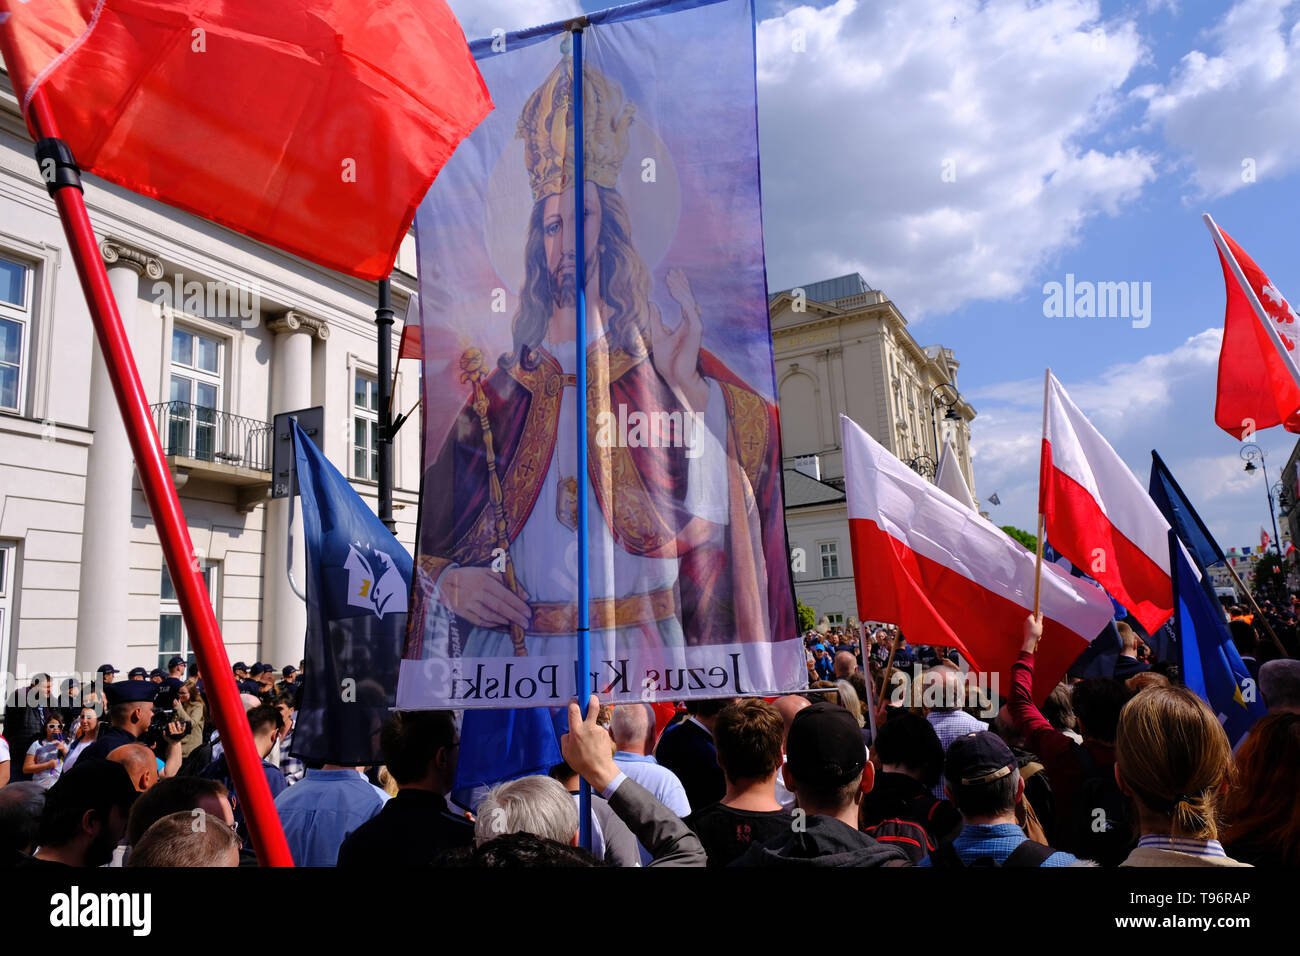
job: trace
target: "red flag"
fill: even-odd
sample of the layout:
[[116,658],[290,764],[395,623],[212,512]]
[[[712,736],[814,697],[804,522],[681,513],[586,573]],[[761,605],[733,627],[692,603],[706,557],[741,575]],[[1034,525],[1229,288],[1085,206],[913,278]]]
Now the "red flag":
[[1261,526],[1260,543],[1261,553],[1267,552],[1270,541],[1270,537],[1265,529]]
[[421,329],[419,324],[404,325],[400,341],[398,357],[399,361],[406,358],[422,359],[421,336]]
[[1248,440],[1253,431],[1281,424],[1290,432],[1300,432],[1300,371],[1295,350],[1300,338],[1297,316],[1274,283],[1236,243],[1205,214],[1204,219],[1214,237],[1224,275],[1227,295],[1224,331],[1219,360],[1215,423],[1237,439]]
[[221,3],[179,0],[1,0],[0,46],[25,115],[33,92],[43,90],[81,169],[341,272],[370,280],[388,276],[418,205],[447,158],[493,106],[458,23],[442,0],[394,0],[376,5],[346,0],[225,0]]

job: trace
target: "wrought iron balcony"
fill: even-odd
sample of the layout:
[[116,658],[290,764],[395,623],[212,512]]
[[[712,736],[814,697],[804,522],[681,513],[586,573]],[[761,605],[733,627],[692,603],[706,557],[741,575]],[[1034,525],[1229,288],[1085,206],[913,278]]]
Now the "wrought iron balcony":
[[184,459],[187,466],[207,464],[235,470],[236,474],[243,472],[262,472],[267,474],[256,478],[269,481],[271,466],[271,445],[273,426],[269,422],[248,418],[185,402],[166,402],[151,406],[156,427],[163,446],[164,455],[169,459]]

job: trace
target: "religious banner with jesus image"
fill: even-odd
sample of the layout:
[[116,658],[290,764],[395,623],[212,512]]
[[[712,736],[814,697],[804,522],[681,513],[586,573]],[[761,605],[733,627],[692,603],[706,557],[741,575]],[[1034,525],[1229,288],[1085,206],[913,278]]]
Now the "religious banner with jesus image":
[[[575,183],[573,37],[563,24],[485,39],[470,45],[497,108],[457,150],[417,214],[424,405],[424,465],[414,578],[398,707],[490,708],[554,706],[591,690],[616,703],[788,692],[806,683],[804,653],[797,635],[783,514],[781,449],[761,234],[752,9],[749,0],[638,2],[589,17],[583,35],[583,183]],[[579,482],[587,487],[591,666],[582,688],[576,686]],[[575,185],[583,190],[587,336],[576,348]],[[576,394],[576,362],[587,363],[587,395]],[[588,433],[577,436],[577,401],[587,402]],[[587,443],[588,468],[577,474],[577,441]]]

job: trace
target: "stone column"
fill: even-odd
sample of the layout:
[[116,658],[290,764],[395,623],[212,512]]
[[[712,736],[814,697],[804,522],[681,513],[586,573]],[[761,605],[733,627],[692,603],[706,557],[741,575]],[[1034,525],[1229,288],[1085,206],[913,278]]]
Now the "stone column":
[[[88,450],[83,518],[75,668],[90,674],[101,664],[110,663],[122,670],[151,660],[128,659],[128,589],[134,460],[98,341],[93,344],[88,423],[95,436]],[[100,249],[106,264],[109,281],[128,339],[132,338],[139,298],[139,280],[142,275],[156,281],[164,276],[161,261],[148,253],[111,239],[102,241]]]
[[[260,657],[278,669],[288,664],[297,665],[303,654],[307,616],[305,602],[294,593],[286,574],[289,498],[267,501],[264,531],[264,582]],[[272,358],[271,416],[312,406],[312,341],[328,339],[330,329],[323,320],[295,311],[289,311],[267,324],[275,336]],[[300,504],[295,501],[292,536],[294,549],[293,565],[295,581],[305,594],[305,557]]]

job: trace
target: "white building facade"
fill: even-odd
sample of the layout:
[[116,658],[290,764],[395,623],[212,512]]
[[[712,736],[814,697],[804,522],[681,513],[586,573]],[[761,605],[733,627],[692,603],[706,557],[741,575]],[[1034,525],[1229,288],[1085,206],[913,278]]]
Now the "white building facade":
[[[374,509],[377,505],[377,406],[376,285],[330,272],[220,227],[86,176],[85,200],[148,399],[230,658],[295,666],[302,657],[306,614],[285,573],[289,515],[288,500],[271,500],[271,420],[279,412],[323,405],[326,424],[318,443]],[[37,173],[30,142],[7,82],[0,90],[0,667],[19,678],[37,671],[86,673],[107,662],[121,669],[159,666],[174,654],[194,659],[101,359],[86,304],[55,207]],[[393,442],[394,510],[399,541],[413,548],[420,472],[419,416],[415,414]],[[419,363],[395,361],[403,316],[414,287],[414,247],[408,240],[393,276],[395,414],[412,409],[419,397]],[[301,532],[293,536],[298,583],[304,582]]]
[[786,519],[797,598],[830,623],[844,625],[857,616],[849,542],[839,415],[846,414],[895,455],[932,480],[944,442],[951,441],[961,474],[977,502],[971,459],[970,424],[977,411],[960,396],[957,361],[952,350],[939,346],[920,347],[912,337],[900,310],[882,291],[872,289],[860,275],[850,274],[775,293],[769,303],[779,395],[785,475]]

